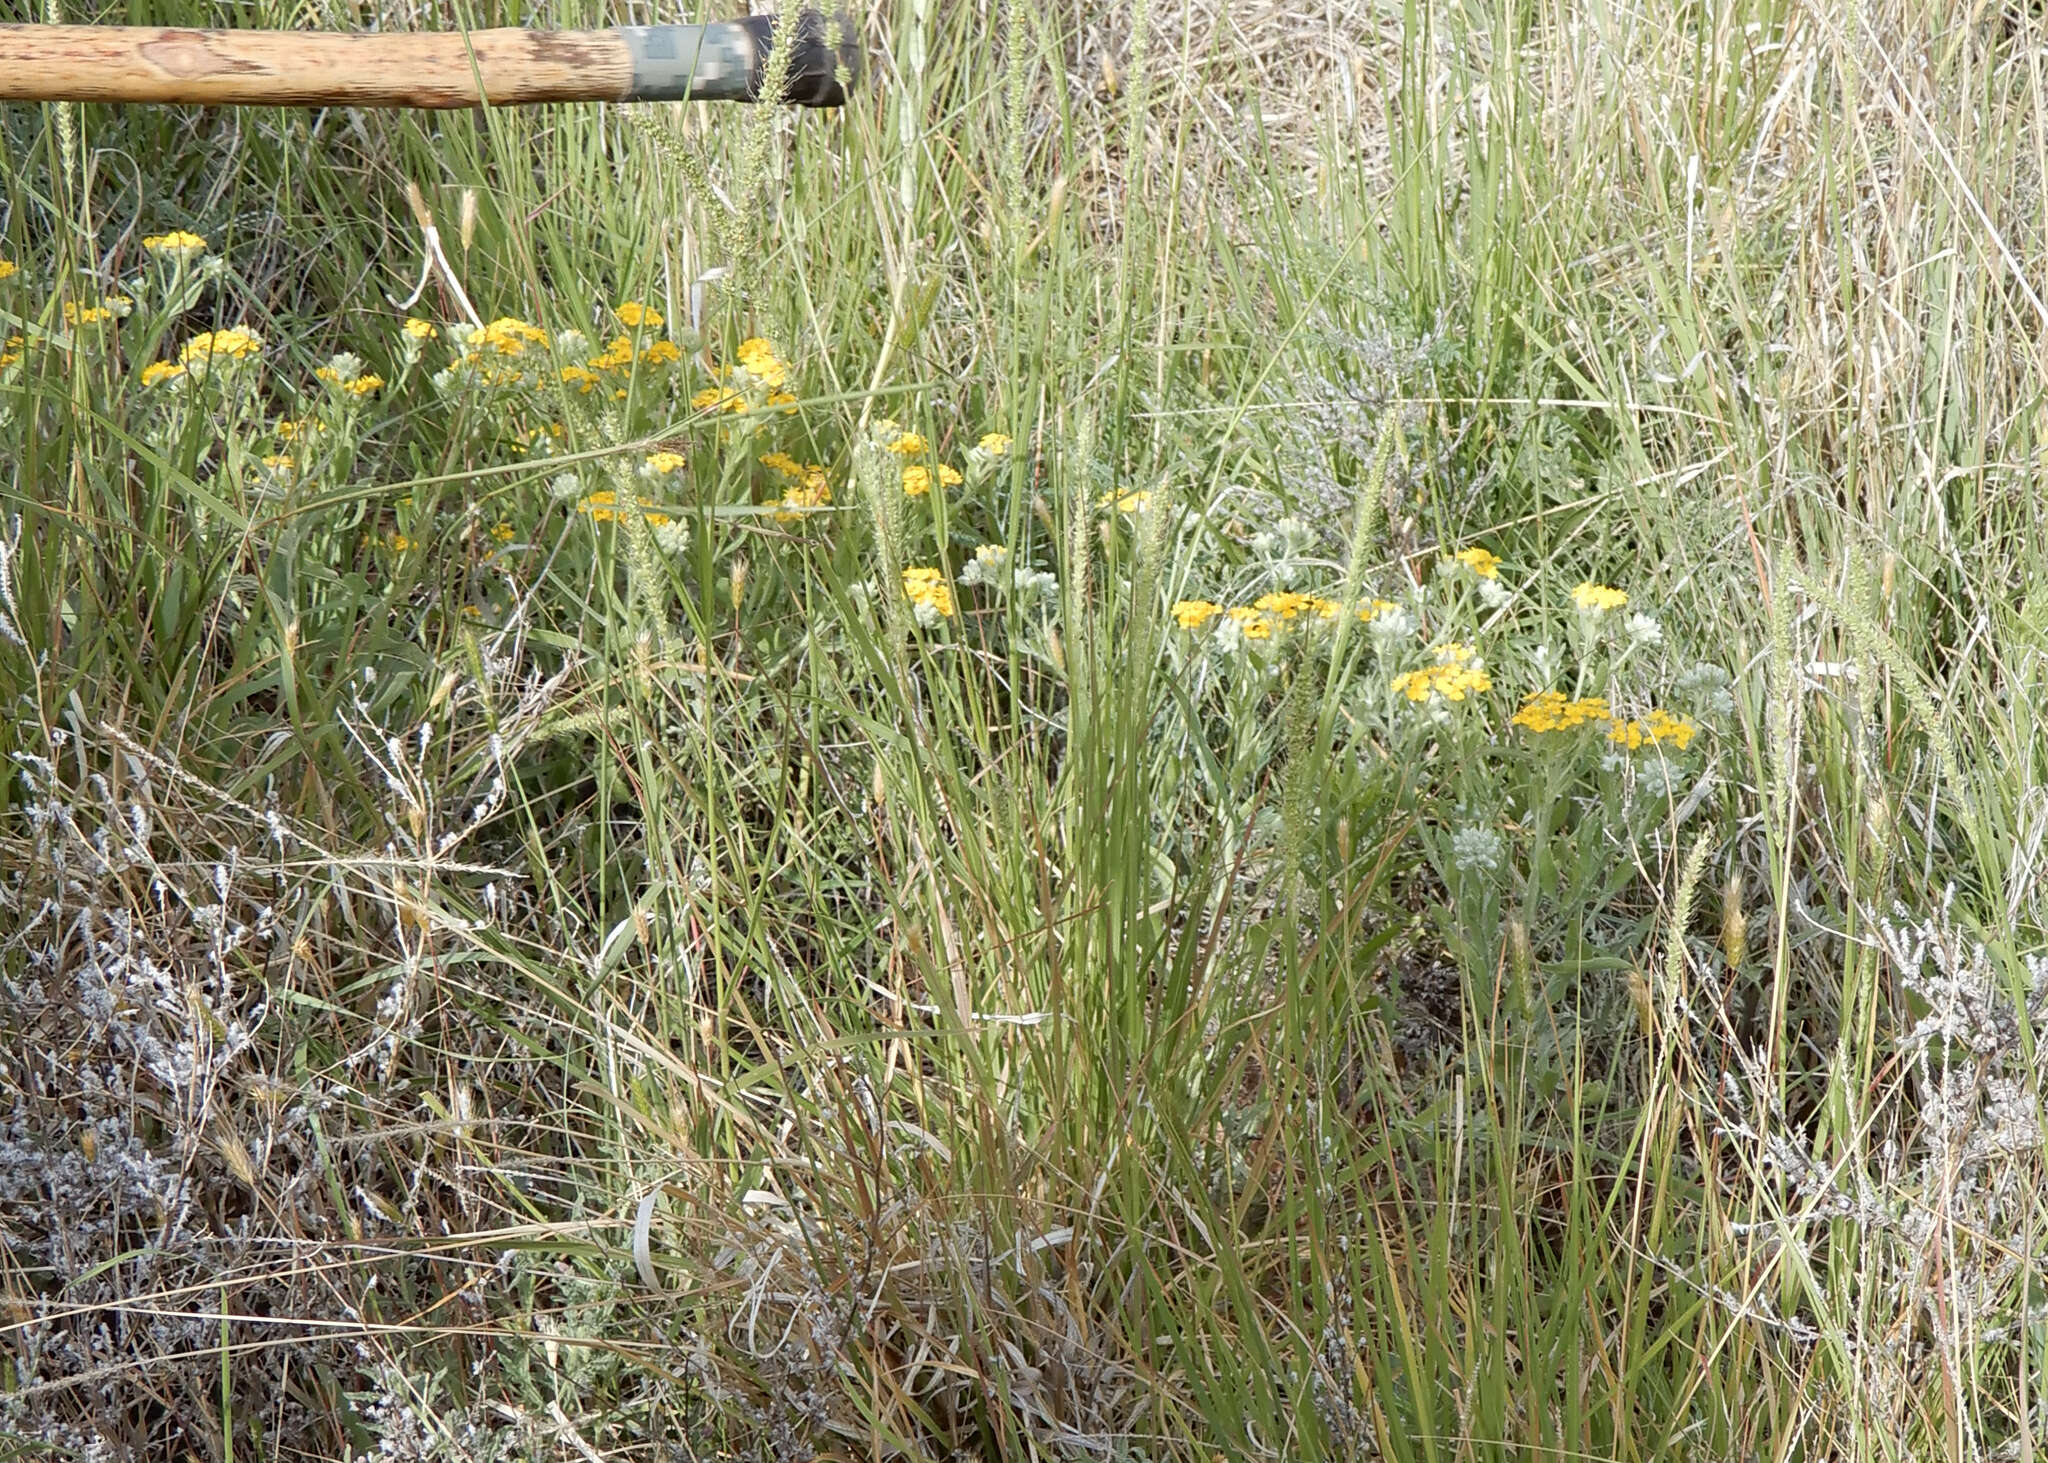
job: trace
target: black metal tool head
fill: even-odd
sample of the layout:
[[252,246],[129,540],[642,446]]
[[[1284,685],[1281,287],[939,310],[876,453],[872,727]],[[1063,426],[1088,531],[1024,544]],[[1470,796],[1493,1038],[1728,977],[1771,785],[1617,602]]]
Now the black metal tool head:
[[632,87],[624,100],[761,100],[771,53],[781,44],[794,47],[788,61],[781,100],[806,107],[839,107],[862,70],[857,28],[849,17],[804,10],[792,19],[752,15],[735,21],[701,26],[624,27],[620,31],[633,63]]

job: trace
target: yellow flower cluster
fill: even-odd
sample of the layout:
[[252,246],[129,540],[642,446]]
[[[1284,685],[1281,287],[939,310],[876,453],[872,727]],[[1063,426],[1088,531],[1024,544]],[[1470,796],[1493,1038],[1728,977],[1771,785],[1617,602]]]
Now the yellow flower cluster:
[[1498,578],[1499,557],[1490,551],[1483,548],[1474,547],[1460,552],[1454,556],[1455,561],[1466,566],[1478,577],[1489,579]]
[[[636,359],[636,352],[632,338],[625,336],[614,337],[605,352],[588,359],[590,369],[600,372],[624,370],[630,368]],[[638,350],[637,359],[643,363],[655,365],[673,365],[681,360],[681,351],[672,341],[660,340],[646,344]]]
[[1342,613],[1342,607],[1338,602],[1316,596],[1294,592],[1272,592],[1253,601],[1253,607],[1283,621],[1291,621],[1308,613],[1325,620],[1334,620]]
[[657,311],[641,303],[628,301],[617,306],[614,313],[620,322],[629,328],[659,329],[664,323],[664,317]]
[[667,515],[649,511],[654,505],[653,499],[639,497],[624,505],[613,490],[602,490],[577,501],[576,508],[578,512],[587,516],[595,523],[623,521],[628,514],[637,511],[650,527],[663,527],[672,521]]
[[1470,646],[1459,642],[1449,642],[1438,648],[1437,664],[1395,676],[1390,688],[1416,704],[1437,700],[1461,702],[1468,696],[1485,693],[1492,688],[1491,676],[1478,664],[1476,654]]
[[289,443],[322,433],[326,430],[325,424],[314,418],[282,419],[276,424],[275,434],[280,442]]
[[992,457],[1007,455],[1012,445],[1012,437],[1002,433],[991,432],[982,436],[977,444],[978,450]]
[[[562,384],[575,387],[580,394],[588,394],[603,386],[607,375],[630,372],[636,361],[645,365],[676,365],[682,360],[681,351],[673,342],[658,339],[636,349],[633,337],[619,336],[614,338],[603,352],[590,357],[582,364],[572,364],[559,369],[558,379]],[[636,320],[644,320],[658,326],[662,318],[655,312],[634,306]],[[614,399],[624,398],[624,388],[614,385],[611,393]],[[622,305],[620,314],[623,320],[628,307]]]
[[1658,745],[1668,743],[1682,751],[1686,749],[1696,732],[1696,726],[1689,719],[1662,709],[1653,709],[1640,719],[1613,720],[1608,731],[1608,740],[1630,750],[1637,750],[1645,744]]
[[185,374],[185,366],[167,361],[157,361],[145,365],[140,374],[140,383],[146,388],[152,387],[165,381],[177,379]]
[[[790,366],[778,357],[767,339],[754,337],[743,341],[738,350],[738,366],[715,371],[729,383],[705,388],[691,398],[690,406],[699,410],[740,413],[750,410],[759,401],[769,407],[788,406],[796,401],[795,395],[780,389],[787,382]],[[756,387],[766,387],[765,398],[749,390]]]
[[222,358],[240,361],[257,354],[263,347],[262,338],[253,331],[238,327],[222,330],[204,332],[186,341],[179,352],[179,364],[188,367]]
[[385,385],[384,378],[373,373],[363,373],[344,378],[341,373],[330,367],[321,367],[315,369],[314,376],[318,379],[359,398],[367,398]]
[[1595,614],[1621,608],[1629,602],[1627,594],[1619,589],[1587,581],[1577,586],[1573,592],[1574,603],[1580,610]]
[[926,438],[922,434],[912,431],[906,431],[899,434],[887,444],[886,450],[897,455],[907,457],[922,455],[928,451],[929,445]]
[[[1229,609],[1207,600],[1185,600],[1174,602],[1170,611],[1181,629],[1196,630],[1220,614],[1241,626],[1250,639],[1270,639],[1274,629],[1306,616],[1328,623],[1341,617],[1344,608],[1338,600],[1283,590],[1259,597],[1251,606]],[[1392,602],[1375,599],[1357,605],[1359,619],[1369,620],[1398,608]]]
[[687,465],[687,458],[679,453],[667,450],[650,454],[646,460],[645,466],[649,472],[657,474],[668,474],[678,472]]
[[408,317],[402,327],[403,333],[411,339],[422,342],[437,338],[439,334],[438,328],[429,321],[416,317]]
[[188,231],[176,230],[163,234],[148,236],[142,240],[142,247],[149,252],[170,255],[177,257],[192,257],[206,251],[208,244],[204,237]]
[[801,519],[811,511],[831,504],[833,496],[824,468],[819,464],[803,464],[785,452],[776,451],[760,456],[759,461],[784,481],[784,491],[777,503],[779,510],[773,516],[779,523]]
[[[921,464],[910,464],[903,468],[903,484],[905,495],[912,497],[926,496],[934,485],[934,471]],[[939,464],[936,469],[936,481],[942,487],[957,486],[964,481],[962,473],[947,464]]]
[[1511,720],[1511,724],[1539,733],[1573,730],[1589,723],[1610,723],[1612,718],[1608,703],[1602,697],[1567,698],[1561,691],[1550,690],[1532,694]]
[[1112,506],[1117,510],[1126,514],[1135,514],[1145,511],[1151,504],[1153,495],[1148,489],[1129,492],[1112,491],[1104,494],[1098,501],[1098,506]]
[[1562,692],[1551,690],[1531,695],[1510,722],[1536,733],[1567,732],[1589,724],[1604,727],[1609,741],[1634,751],[1646,744],[1656,745],[1669,744],[1683,751],[1697,732],[1696,725],[1688,719],[1662,709],[1653,709],[1640,719],[1615,718],[1605,697],[1566,698]]
[[1245,638],[1253,640],[1267,640],[1271,638],[1279,622],[1272,617],[1253,607],[1237,606],[1229,609],[1226,613],[1227,618],[1238,626]]
[[125,297],[108,297],[99,305],[83,306],[74,301],[65,301],[62,310],[63,320],[71,326],[99,324],[126,314],[133,302]]
[[[0,339],[0,369],[4,369],[15,364],[21,359],[24,345],[24,338],[18,334],[13,334]],[[7,261],[0,261],[1,265]]]
[[904,569],[902,577],[904,592],[913,605],[923,607],[942,618],[953,618],[955,607],[951,588],[941,577],[938,569],[929,567],[913,567]]
[[742,342],[737,351],[739,365],[755,380],[772,389],[785,386],[788,374],[788,365],[777,357],[770,343],[765,338],[753,337]]
[[0,281],[4,281],[18,273],[18,266],[12,261],[0,256]]
[[529,383],[522,370],[493,368],[485,363],[522,359],[531,348],[547,349],[550,337],[540,327],[514,317],[500,317],[467,333],[459,365],[474,370],[482,381],[493,387],[516,387]]
[[502,357],[519,357],[525,354],[529,346],[547,347],[548,343],[547,333],[533,324],[512,317],[501,317],[473,332],[468,341],[471,354],[476,355],[488,351]]

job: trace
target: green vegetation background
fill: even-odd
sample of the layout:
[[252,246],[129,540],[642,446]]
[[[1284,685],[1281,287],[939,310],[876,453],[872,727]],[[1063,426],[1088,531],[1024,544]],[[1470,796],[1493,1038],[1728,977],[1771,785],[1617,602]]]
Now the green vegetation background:
[[[1002,8],[899,0],[864,21],[874,74],[843,114],[587,106],[443,115],[0,107],[0,338],[0,722],[0,1454],[127,1457],[2011,1458],[2041,1444],[2038,1241],[2043,782],[2040,470],[2048,235],[2040,16],[2006,4],[1411,0],[1406,6]],[[620,384],[433,382],[460,354],[455,280],[479,314],[609,341],[621,302],[651,305],[679,358],[624,367]],[[168,4],[63,18],[252,25],[600,24],[611,10]],[[1512,724],[1523,697],[1548,688],[1691,716],[1698,738],[1644,749]],[[689,405],[755,337],[788,366],[797,402],[780,416]],[[1172,609],[1312,592],[1341,611],[1246,640]],[[1456,705],[1391,690],[1452,638],[1484,657],[1487,685]],[[142,385],[142,368],[228,327],[265,342],[248,366]],[[780,518],[771,450],[827,474],[830,511]],[[886,418],[967,480],[908,498]],[[1585,582],[1619,587],[1650,629],[1573,608]],[[449,263],[410,308],[424,240],[413,188]],[[175,228],[209,240],[182,270],[139,241]],[[951,614],[896,593],[909,568],[937,570]],[[381,386],[351,394],[314,376],[343,351]],[[1398,604],[1410,639],[1374,635],[1349,606]]]

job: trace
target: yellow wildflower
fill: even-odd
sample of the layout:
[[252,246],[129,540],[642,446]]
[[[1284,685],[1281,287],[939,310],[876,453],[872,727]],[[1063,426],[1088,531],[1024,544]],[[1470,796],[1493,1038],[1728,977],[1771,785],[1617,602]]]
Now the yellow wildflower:
[[396,553],[404,553],[408,551],[414,546],[412,541],[404,535],[398,534],[393,534],[389,541],[391,549]]
[[1477,662],[1476,654],[1470,646],[1459,642],[1448,642],[1437,650],[1438,664],[1398,675],[1391,681],[1390,688],[1416,704],[1439,699],[1452,702],[1462,702],[1469,695],[1481,694],[1492,689],[1491,677]]
[[1511,724],[1539,733],[1573,730],[1590,723],[1609,723],[1613,720],[1607,701],[1602,697],[1567,698],[1561,691],[1549,690],[1532,694],[1511,720]]
[[1628,595],[1622,590],[1587,581],[1577,586],[1573,592],[1574,603],[1581,610],[1595,615],[1626,606]]
[[1334,602],[1315,596],[1293,592],[1273,592],[1254,600],[1254,607],[1278,618],[1283,621],[1290,621],[1305,613],[1313,613],[1325,619],[1334,618],[1340,607]]
[[645,362],[656,364],[675,364],[681,361],[681,351],[672,341],[658,340],[646,346],[641,352],[640,359]]
[[342,389],[360,398],[369,396],[385,385],[384,378],[373,373],[367,373],[358,376],[342,384]]
[[575,510],[597,522],[619,521],[629,512],[637,510],[646,523],[653,527],[662,527],[671,521],[667,515],[649,511],[654,505],[654,500],[644,497],[638,497],[622,507],[618,494],[611,490],[601,490],[578,501]]
[[696,410],[727,411],[743,411],[746,405],[744,397],[729,388],[713,386],[699,391],[690,398],[690,405]]
[[1216,603],[1204,600],[1183,600],[1174,603],[1171,612],[1180,628],[1191,630],[1199,627],[1223,612],[1222,607]]
[[477,350],[489,349],[502,356],[522,356],[529,345],[547,346],[548,340],[546,333],[536,326],[513,317],[499,317],[475,332],[470,337],[471,348]]
[[687,460],[683,455],[672,451],[662,451],[650,455],[646,460],[645,466],[651,473],[673,473],[686,466]]
[[293,466],[293,460],[291,456],[283,454],[269,454],[261,457],[260,461],[264,467],[277,472],[289,472]]
[[148,236],[142,240],[142,247],[150,252],[170,255],[181,258],[189,258],[205,252],[208,246],[207,241],[204,237],[188,231],[177,230],[163,234]]
[[615,313],[620,322],[631,328],[659,329],[664,323],[664,317],[657,311],[641,303],[628,301],[617,306]]
[[1236,626],[1245,638],[1256,640],[1270,640],[1280,624],[1274,617],[1254,607],[1246,606],[1237,606],[1224,611],[1228,620]]
[[561,369],[557,377],[562,384],[576,387],[581,394],[589,394],[599,383],[599,379],[591,370],[581,366],[571,365]]
[[913,567],[904,569],[902,574],[904,593],[914,606],[924,608],[937,617],[953,618],[955,610],[951,589],[940,576],[939,569],[928,567]]
[[185,374],[185,367],[165,360],[147,364],[140,373],[140,382],[145,387],[152,387],[162,382],[175,379]]
[[12,334],[0,341],[0,370],[13,365],[21,359],[24,339],[20,334]]
[[1007,454],[1012,445],[1012,438],[1005,434],[992,432],[982,436],[977,445],[980,451],[991,456],[1001,456]]
[[888,444],[886,450],[901,456],[914,456],[923,455],[928,449],[927,439],[917,432],[903,432]]
[[1654,709],[1638,720],[1613,720],[1608,734],[1609,740],[1631,751],[1641,748],[1646,742],[1652,745],[1670,744],[1683,752],[1687,747],[1698,729],[1689,719],[1662,709]]
[[782,523],[807,517],[809,511],[830,505],[833,494],[821,471],[806,476],[803,485],[789,489],[778,502],[779,511],[772,516]]
[[1474,547],[1462,551],[1454,556],[1455,561],[1464,565],[1480,578],[1497,578],[1500,559],[1490,551],[1483,548]]
[[65,301],[62,313],[66,323],[72,325],[89,325],[101,323],[114,318],[114,311],[104,305],[82,306],[73,301]]
[[[907,496],[920,497],[930,492],[934,482],[934,471],[921,464],[910,464],[903,469],[903,486]],[[940,487],[958,486],[964,479],[959,471],[947,465],[941,464],[936,468],[936,481]]]
[[610,371],[630,368],[634,358],[633,342],[628,336],[618,336],[611,341],[606,351],[589,359],[588,364],[592,369],[599,371]]
[[786,385],[788,366],[776,356],[770,343],[763,338],[755,337],[742,342],[737,353],[740,366],[754,379],[771,388]]
[[416,317],[408,317],[402,327],[403,333],[411,339],[424,342],[438,337],[439,332],[436,326],[429,321]]
[[0,258],[0,281],[4,281],[18,273],[18,266],[11,260],[4,258]]
[[261,337],[254,332],[240,327],[200,333],[185,342],[179,353],[179,363],[189,366],[197,362],[207,362],[223,357],[235,360],[243,360],[257,353],[264,346]]
[[490,531],[491,537],[499,543],[510,543],[515,536],[515,531],[510,523],[502,521],[493,526]]

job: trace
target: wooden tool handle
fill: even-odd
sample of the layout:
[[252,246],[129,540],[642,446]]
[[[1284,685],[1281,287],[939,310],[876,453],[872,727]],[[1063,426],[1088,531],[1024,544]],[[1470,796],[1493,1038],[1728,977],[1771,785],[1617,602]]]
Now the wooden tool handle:
[[[496,29],[466,32],[345,34],[0,24],[0,101],[140,102],[225,105],[404,107],[437,109],[566,101],[753,100],[759,96],[764,65],[776,35],[768,16],[716,24],[554,32]],[[806,13],[795,27],[787,100],[811,106],[839,105],[844,99],[840,77],[857,71],[857,52],[814,13]]]

